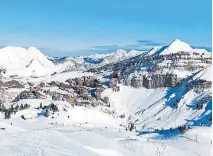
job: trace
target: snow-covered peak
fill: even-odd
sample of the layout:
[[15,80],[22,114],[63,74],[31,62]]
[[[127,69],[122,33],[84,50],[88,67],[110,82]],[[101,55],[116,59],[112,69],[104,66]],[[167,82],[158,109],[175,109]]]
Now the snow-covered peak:
[[122,49],[117,49],[119,50],[115,50],[117,51],[113,54],[123,56],[124,55],[128,52]]
[[121,49],[118,50],[114,53],[110,54],[114,57],[125,59],[136,56],[137,55],[139,55],[143,53],[143,51],[133,50],[128,51]]
[[171,43],[170,43],[166,49],[165,48],[165,52],[167,50],[168,51],[172,51],[170,52],[174,51],[189,50],[191,50],[192,49],[189,44],[186,43],[181,41],[178,39],[175,40]]
[[160,55],[165,55],[173,53],[176,53],[180,51],[188,51],[192,50],[192,49],[189,44],[186,43],[181,41],[178,39],[175,40],[167,46],[166,47],[162,47],[164,48],[162,52],[161,51]]
[[118,50],[112,53],[104,54],[96,54],[88,56],[71,56],[63,58],[56,59],[52,58],[49,58],[49,59],[54,61],[60,68],[60,70],[64,71],[71,70],[79,70],[79,69],[83,70],[87,70],[91,68],[95,68],[106,65],[107,64],[116,62],[133,57],[134,57],[143,53],[143,51],[133,50],[128,51],[121,49]]
[[17,69],[25,67],[33,60],[35,59],[39,61],[40,62],[42,62],[43,66],[48,67],[52,67],[54,66],[52,62],[48,60],[46,56],[45,56],[37,49],[33,47],[28,48],[28,49],[20,47],[8,46],[1,49],[0,50],[0,64],[4,66],[9,69]]
[[199,49],[194,49],[188,44],[179,40],[180,39],[175,39],[175,40],[170,43],[170,44],[160,47],[156,47],[152,48],[148,53],[147,51],[147,55],[153,55],[151,54],[158,55],[166,55],[174,53],[177,53],[181,51],[191,52],[195,52],[199,51],[197,52],[203,51]]
[[23,73],[17,71],[23,71],[27,68],[28,68],[28,72],[30,72],[29,69],[30,69],[33,71],[38,71],[37,74],[38,72],[44,70],[41,68],[49,69],[53,69],[55,65],[44,55],[37,49],[33,47],[28,48],[16,47],[12,46],[8,46],[1,49],[0,50],[0,66],[1,66],[7,69],[8,73]]
[[32,55],[33,59],[37,59],[38,61],[42,63],[43,66],[49,68],[53,68],[54,66],[52,62],[47,59],[47,57],[36,48],[35,47],[31,47],[29,48],[28,49],[29,53]]

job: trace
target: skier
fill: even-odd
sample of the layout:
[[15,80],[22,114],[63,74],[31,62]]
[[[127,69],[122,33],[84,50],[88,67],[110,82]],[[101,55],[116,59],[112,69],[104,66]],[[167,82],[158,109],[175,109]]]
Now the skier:
[[172,135],[172,128],[171,126],[170,131],[171,137]]

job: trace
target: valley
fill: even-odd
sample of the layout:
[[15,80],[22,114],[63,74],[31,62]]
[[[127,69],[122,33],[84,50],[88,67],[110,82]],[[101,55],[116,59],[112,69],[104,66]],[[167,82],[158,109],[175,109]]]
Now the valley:
[[127,156],[131,155],[138,156],[171,156],[175,155],[188,156],[211,156],[212,136],[211,132],[212,124],[212,54],[203,49],[194,49],[177,38],[169,44],[161,47],[156,47],[147,51],[139,51],[133,50],[129,51],[121,50],[108,54],[100,54],[88,56],[72,56],[61,58],[46,56],[36,48],[6,47],[0,49],[0,65],[1,69],[0,90],[0,156],[87,156]]

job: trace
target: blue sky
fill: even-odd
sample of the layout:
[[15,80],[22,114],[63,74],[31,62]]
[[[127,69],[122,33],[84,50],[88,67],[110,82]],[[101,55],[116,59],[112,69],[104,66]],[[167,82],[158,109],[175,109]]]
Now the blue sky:
[[146,50],[156,45],[168,44],[173,40],[177,38],[194,46],[211,48],[211,31],[212,26],[211,17],[211,0],[148,0],[0,0],[0,46],[6,45],[23,46],[27,47],[32,46],[36,47],[47,54],[55,56],[80,55],[88,55],[96,53],[104,53],[111,52],[117,49],[122,48],[127,50],[131,49]]

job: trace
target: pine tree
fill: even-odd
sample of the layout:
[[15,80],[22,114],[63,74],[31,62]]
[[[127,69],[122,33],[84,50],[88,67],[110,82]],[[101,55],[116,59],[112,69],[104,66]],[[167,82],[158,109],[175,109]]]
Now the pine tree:
[[14,110],[13,105],[11,105],[11,112],[15,111]]
[[17,106],[15,107],[16,111],[19,109],[19,105],[15,105]]
[[4,105],[2,105],[2,110],[1,110],[3,114],[4,110]]
[[26,103],[24,106],[24,109],[28,109],[29,107],[30,106]]
[[5,119],[7,119],[7,110],[5,110]]
[[11,117],[11,109],[9,109],[8,114],[8,119],[12,118]]
[[19,109],[21,110],[25,109],[24,108],[22,103]]
[[43,108],[42,105],[42,103],[40,103],[40,109]]

